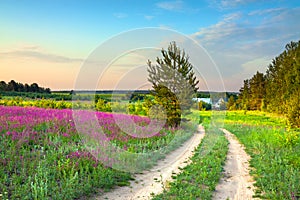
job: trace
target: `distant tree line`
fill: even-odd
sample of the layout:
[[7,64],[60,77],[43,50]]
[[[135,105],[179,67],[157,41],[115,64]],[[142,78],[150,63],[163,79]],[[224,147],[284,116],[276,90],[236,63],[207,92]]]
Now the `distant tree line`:
[[15,82],[17,81],[11,80],[10,82],[6,83],[5,81],[1,81],[0,84],[0,91],[13,92],[25,92],[42,93],[46,93],[50,94],[51,92],[50,88],[46,88],[40,87],[37,83],[33,83],[29,85],[30,84],[24,83],[26,84]]
[[291,42],[287,44],[284,51],[280,55],[273,59],[265,74],[258,72],[250,79],[244,80],[243,86],[240,90],[240,94],[235,102],[234,98],[229,99],[227,106],[230,109],[257,110],[267,111],[286,115],[292,127],[300,127],[300,41],[296,42]]

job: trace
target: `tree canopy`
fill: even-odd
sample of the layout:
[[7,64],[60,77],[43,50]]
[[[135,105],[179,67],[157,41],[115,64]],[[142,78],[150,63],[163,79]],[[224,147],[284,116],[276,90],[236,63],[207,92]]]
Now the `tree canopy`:
[[163,49],[161,50],[162,58],[157,57],[156,64],[152,64],[152,62],[148,59],[148,70],[147,68],[149,74],[148,79],[152,84],[154,91],[152,94],[155,96],[155,103],[162,105],[166,109],[168,118],[166,123],[170,126],[179,126],[181,119],[181,115],[186,112],[191,108],[193,95],[197,92],[198,88],[197,86],[199,82],[196,77],[192,65],[189,61],[189,56],[175,44],[177,43],[172,41],[169,45],[167,50]]
[[291,42],[285,46],[285,50],[278,56],[273,59],[265,74],[258,72],[249,80],[245,80],[243,86],[240,90],[240,94],[237,103],[240,109],[255,110],[264,110],[286,115],[291,126],[296,127],[300,127],[300,41],[296,42]]
[[36,83],[29,84],[25,83],[26,84],[16,82],[15,80],[11,80],[11,81],[7,83],[4,81],[0,81],[0,91],[17,92],[27,92],[44,93],[51,93],[51,91],[49,88],[45,88],[41,87]]

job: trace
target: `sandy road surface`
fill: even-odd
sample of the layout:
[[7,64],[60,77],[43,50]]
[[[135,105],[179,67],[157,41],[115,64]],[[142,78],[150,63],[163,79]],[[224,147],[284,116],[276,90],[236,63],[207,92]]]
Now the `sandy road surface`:
[[231,199],[238,200],[244,200],[255,199],[251,197],[255,194],[254,193],[253,178],[249,174],[249,164],[250,156],[245,152],[244,148],[238,141],[234,135],[228,131],[224,129],[221,130],[225,133],[225,135],[229,142],[229,150],[227,155],[227,159],[224,168],[224,173],[223,171],[224,177],[220,181],[216,188],[216,191],[213,196],[213,200],[224,200],[228,199],[233,200]]
[[135,174],[135,180],[130,182],[130,186],[119,187],[101,196],[93,197],[92,199],[102,200],[103,199],[118,200],[122,200],[151,199],[151,193],[157,194],[163,191],[163,182],[164,186],[168,181],[172,180],[171,176],[175,173],[179,173],[181,171],[177,168],[181,168],[185,166],[189,163],[189,159],[193,154],[194,149],[200,144],[201,140],[205,134],[204,128],[200,125],[197,133],[196,133],[180,147],[169,154],[162,160],[158,161],[157,165],[153,169],[146,171],[142,174]]

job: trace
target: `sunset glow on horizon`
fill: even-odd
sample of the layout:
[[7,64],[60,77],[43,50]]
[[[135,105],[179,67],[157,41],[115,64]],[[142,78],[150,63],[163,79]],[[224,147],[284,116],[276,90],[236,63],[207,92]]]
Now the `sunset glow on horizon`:
[[[48,87],[54,90],[73,90],[80,70],[88,58],[99,46],[110,39],[127,31],[148,27],[164,28],[176,31],[192,39],[205,49],[218,68],[222,77],[227,91],[238,91],[245,79],[249,78],[257,71],[265,72],[270,61],[283,50],[285,45],[291,41],[299,41],[300,25],[298,21],[300,17],[300,2],[296,0],[288,1],[275,0],[265,1],[247,0],[237,1],[233,0],[197,1],[147,1],[137,3],[133,1],[40,1],[11,1],[5,0],[0,2],[0,22],[1,26],[0,35],[0,80],[8,82],[12,80],[23,83],[37,83],[43,87]],[[149,59],[155,62],[155,58],[161,56],[159,49],[168,47],[162,44],[149,54],[137,53],[130,53],[113,61],[103,77],[99,77],[99,84],[93,88],[84,89],[116,89],[116,85],[121,89],[128,89],[151,88],[151,84],[147,86],[147,60]],[[200,90],[207,90],[205,83],[200,81]],[[218,87],[211,84],[211,90],[218,90]],[[146,42],[149,36],[141,36]],[[100,64],[99,69],[108,67]],[[125,41],[120,46],[133,41]],[[131,75],[127,74],[130,69]]]

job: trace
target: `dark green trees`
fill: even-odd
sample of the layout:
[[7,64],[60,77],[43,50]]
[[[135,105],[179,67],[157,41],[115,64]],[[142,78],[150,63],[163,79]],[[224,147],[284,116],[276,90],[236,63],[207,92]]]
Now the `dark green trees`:
[[286,115],[292,127],[300,127],[300,41],[287,44],[285,50],[280,55],[273,59],[271,64],[269,65],[265,75],[258,72],[249,80],[244,80],[244,85],[241,89],[238,101],[239,108],[249,110],[266,110],[268,111]]
[[230,96],[226,105],[226,108],[229,110],[236,110],[236,105],[235,101],[234,96]]
[[251,78],[249,82],[250,88],[250,99],[251,101],[249,102],[251,111],[252,110],[261,110],[262,108],[262,103],[266,93],[265,92],[265,78],[264,74],[257,71],[257,73]]
[[263,110],[265,106],[263,105],[265,105],[264,101],[266,93],[266,88],[265,90],[266,83],[264,74],[257,71],[257,73],[249,80],[244,80],[244,84],[242,88],[240,90],[240,94],[237,102],[240,109],[247,110]]
[[237,101],[239,109],[248,110],[250,109],[249,103],[250,101],[250,89],[249,80],[247,79],[248,80],[244,80],[244,84],[242,88],[238,91],[240,91],[240,94]]
[[6,82],[5,81],[1,81],[0,84],[0,91],[15,92],[27,92],[44,93],[51,93],[51,90],[48,88],[38,87],[40,86],[36,83],[32,83],[34,84],[28,85],[26,82],[25,86],[23,83],[17,83],[16,81],[12,80],[6,84]]
[[286,114],[288,118],[291,125],[294,126],[300,127],[300,41],[296,42],[292,42],[286,45],[286,50],[273,60],[267,71],[267,86],[266,99],[268,110],[282,114]]
[[0,84],[0,91],[6,91],[7,89],[7,85],[5,81],[1,81]]
[[199,82],[196,78],[192,65],[189,61],[189,57],[185,53],[185,51],[180,49],[175,42],[171,42],[167,50],[163,49],[161,50],[162,58],[157,57],[155,66],[149,59],[148,62],[148,74],[149,72],[148,80],[152,85],[154,90],[153,94],[155,97],[155,103],[156,103],[164,107],[167,113],[167,124],[170,126],[179,126],[181,119],[181,115],[188,111],[191,107],[192,103],[192,97],[198,89],[197,85]]

